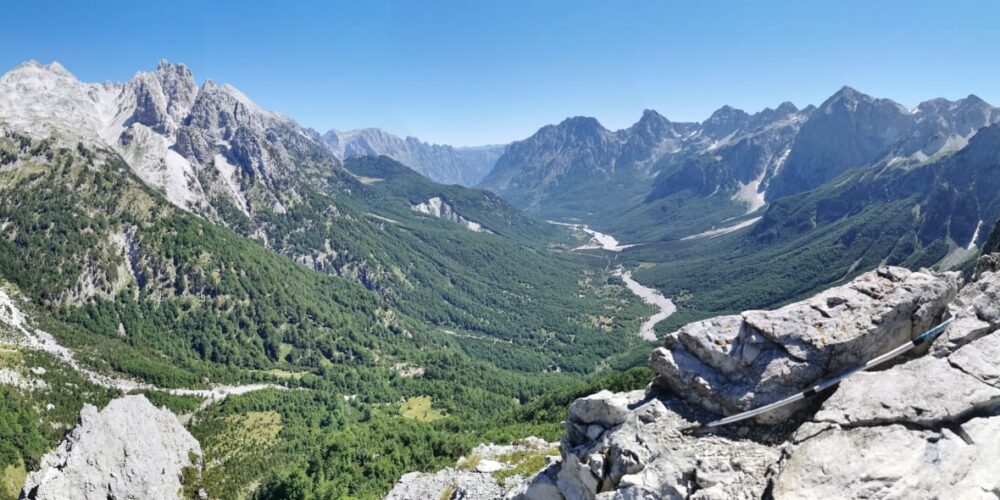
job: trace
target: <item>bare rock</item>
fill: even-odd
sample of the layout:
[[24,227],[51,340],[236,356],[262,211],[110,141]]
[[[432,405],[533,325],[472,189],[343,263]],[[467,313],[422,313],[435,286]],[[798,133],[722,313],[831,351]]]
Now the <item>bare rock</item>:
[[[689,404],[677,399],[660,399],[652,395],[631,405],[621,424],[608,430],[597,438],[574,443],[571,439],[564,439],[562,445],[563,458],[557,476],[557,485],[561,494],[568,499],[612,498],[616,499],[673,498],[760,498],[767,485],[766,470],[779,459],[779,451],[769,446],[747,440],[734,440],[724,437],[687,435],[680,430],[694,422],[680,415],[673,407],[686,408]],[[622,397],[633,400],[635,393],[624,393]]]
[[[1000,326],[1000,272],[986,271],[980,273],[974,281],[964,286],[948,309],[953,321],[931,349],[936,356],[946,356],[965,345],[994,331]],[[999,255],[990,255],[983,258],[997,258]]]
[[132,395],[113,400],[101,411],[91,405],[85,405],[81,413],[80,422],[64,439],[56,449],[42,458],[40,470],[28,474],[21,496],[27,499],[92,499],[96,500],[150,498],[177,498],[181,488],[182,469],[193,466],[192,457],[200,457],[201,449],[199,444],[178,421],[175,415],[165,408],[157,409],[143,395]]
[[819,434],[790,449],[789,457],[775,481],[774,498],[787,500],[823,498],[828,499],[879,498],[932,498],[995,499],[1000,487],[1000,476],[996,472],[1000,459],[1000,447],[996,443],[996,436],[1000,434],[1000,417],[974,419],[961,426],[968,440],[945,428],[940,434],[930,430],[915,430],[899,425],[830,430]]
[[616,426],[622,423],[629,412],[629,405],[637,400],[642,399],[642,393],[614,393],[604,390],[592,395],[575,400],[569,407],[569,418],[571,422],[588,425],[599,425],[607,428]]
[[[901,268],[885,267],[860,276],[849,284],[827,290],[809,299],[771,311],[748,311],[738,316],[725,316],[693,323],[668,336],[665,347],[657,349],[651,357],[651,367],[658,373],[657,383],[713,411],[730,414],[767,404],[796,392],[824,377],[832,375],[879,355],[911,339],[939,321],[958,289],[958,275],[911,271]],[[772,421],[785,419],[789,412],[774,412],[765,416]]]
[[836,392],[826,401],[815,416],[815,420],[835,423],[846,426],[875,425],[898,422],[929,427],[946,422],[956,421],[971,413],[1000,405],[1000,389],[983,383],[971,375],[953,367],[947,360],[930,356],[925,356],[880,372],[861,373],[842,382]]

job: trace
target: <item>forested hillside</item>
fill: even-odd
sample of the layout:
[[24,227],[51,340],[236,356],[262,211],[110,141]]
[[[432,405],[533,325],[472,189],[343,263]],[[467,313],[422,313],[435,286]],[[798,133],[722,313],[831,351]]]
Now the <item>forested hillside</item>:
[[[523,218],[496,197],[476,191],[413,182],[411,191],[393,182],[416,174],[393,162],[363,161],[352,174],[366,179],[347,186],[353,197],[325,207],[338,213],[292,209],[274,220],[300,222],[288,239],[321,237],[341,242],[346,233],[358,237],[339,247],[395,263],[393,277],[370,287],[297,262],[175,206],[141,181],[115,152],[81,142],[72,147],[64,139],[39,140],[5,129],[0,170],[0,275],[30,301],[24,304],[38,323],[75,351],[84,366],[164,387],[206,387],[209,383],[270,382],[296,389],[236,395],[198,415],[190,426],[206,448],[210,465],[199,483],[213,496],[225,498],[250,493],[246,485],[262,481],[261,492],[278,496],[297,481],[308,481],[312,490],[367,498],[384,492],[403,471],[447,464],[478,441],[554,432],[559,413],[527,414],[525,406],[544,394],[579,385],[580,376],[595,372],[616,354],[644,344],[634,334],[646,309],[601,268],[548,245],[568,237],[552,226]],[[4,465],[33,470],[41,453],[59,437],[47,424],[69,425],[83,401],[100,404],[115,393],[91,390],[73,397],[57,392],[34,392],[4,387],[6,431],[32,441],[16,451],[4,450]],[[413,211],[409,205],[430,194],[443,196],[493,231],[483,234]],[[197,401],[153,392],[150,396],[184,414],[193,411]],[[67,371],[45,355],[33,354],[54,374]],[[50,402],[62,408],[60,416],[37,417]],[[409,415],[407,406],[427,405],[420,417]],[[19,356],[3,362],[8,367],[26,366]],[[314,203],[330,199],[316,192]]]

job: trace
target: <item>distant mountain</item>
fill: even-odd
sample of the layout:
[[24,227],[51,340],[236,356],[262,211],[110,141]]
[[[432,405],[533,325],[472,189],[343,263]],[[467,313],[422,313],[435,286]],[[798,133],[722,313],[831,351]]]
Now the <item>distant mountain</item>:
[[494,191],[520,207],[543,214],[576,213],[583,215],[606,203],[622,204],[640,194],[656,173],[651,168],[657,159],[665,154],[676,151],[687,137],[697,130],[696,124],[671,122],[654,111],[647,110],[636,124],[626,130],[610,131],[593,118],[577,117],[567,119],[557,125],[546,126],[527,139],[510,144],[480,186]]
[[889,157],[899,161],[913,159],[922,161],[939,154],[953,152],[962,148],[979,129],[1000,120],[1000,111],[974,96],[954,102],[939,98],[922,103],[912,111],[891,100],[874,98],[845,86],[821,105],[802,128],[792,145],[791,153],[781,174],[775,181],[768,196],[773,199],[816,187],[849,169]]
[[527,139],[511,144],[481,184],[519,206],[547,217],[575,219],[593,223],[631,239],[679,238],[709,229],[762,208],[780,198],[819,187],[851,169],[884,161],[905,165],[933,160],[962,149],[980,128],[1000,121],[1000,111],[974,95],[957,101],[934,99],[910,110],[891,100],[874,98],[845,86],[817,108],[812,106],[799,110],[790,102],[752,114],[725,105],[701,123],[673,123],[653,111],[646,111],[640,121],[625,130],[609,131],[592,118],[578,117],[544,127]]
[[366,156],[387,156],[408,166],[432,180],[445,184],[457,184],[467,186],[475,186],[489,172],[504,150],[505,145],[495,145],[476,147],[454,147],[446,145],[429,144],[413,137],[402,138],[375,127],[344,132],[332,130],[323,135],[323,140],[339,159]]

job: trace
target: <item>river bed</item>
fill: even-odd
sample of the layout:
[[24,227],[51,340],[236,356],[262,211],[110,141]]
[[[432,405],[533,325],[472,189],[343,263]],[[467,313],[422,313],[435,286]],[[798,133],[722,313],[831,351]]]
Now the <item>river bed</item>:
[[[615,270],[615,275],[621,277],[627,288],[646,303],[658,308],[658,312],[648,318],[640,327],[639,335],[645,340],[656,341],[655,326],[660,322],[670,317],[677,309],[674,303],[657,290],[643,285],[632,278],[631,272],[620,266]],[[549,221],[554,224],[566,226],[576,230],[582,230],[592,237],[588,244],[576,248],[573,250],[601,249],[614,252],[619,252],[637,245],[623,245],[613,236],[590,229],[586,224],[574,224]]]

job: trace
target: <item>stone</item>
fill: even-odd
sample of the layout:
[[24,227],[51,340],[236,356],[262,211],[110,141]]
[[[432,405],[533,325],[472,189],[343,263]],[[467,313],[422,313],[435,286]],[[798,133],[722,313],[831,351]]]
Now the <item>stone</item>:
[[569,418],[571,422],[590,425],[594,424],[609,428],[619,425],[624,422],[626,416],[629,412],[629,405],[642,398],[641,390],[638,394],[629,393],[625,394],[618,394],[605,390],[592,395],[575,400],[569,407]]
[[564,497],[557,486],[556,477],[561,466],[561,461],[550,464],[544,469],[513,489],[506,497],[513,500],[562,500]]
[[605,431],[604,427],[598,424],[592,424],[588,426],[585,433],[587,438],[590,440],[595,440]]
[[447,468],[431,473],[415,472],[402,476],[385,498],[394,500],[419,499],[436,499],[447,493],[453,498],[480,499],[521,498],[535,500],[558,498],[547,495],[555,489],[555,477],[558,461],[547,464],[552,476],[525,478],[519,475],[509,476],[501,485],[494,477],[493,473],[516,465],[506,462],[506,458],[525,452],[546,452],[555,448],[556,444],[533,436],[519,440],[514,445],[479,444],[470,453],[470,457],[477,457],[476,466],[472,468],[460,465],[469,462],[465,457],[458,460],[460,466]]
[[[931,348],[935,356],[945,356],[965,345],[996,330],[1000,325],[1000,272],[988,271],[979,274],[976,280],[964,286],[953,302],[949,304],[948,309],[953,321]],[[998,255],[986,256],[993,258]]]
[[[557,475],[557,486],[564,497],[569,499],[620,498],[686,498],[710,487],[714,493],[703,498],[760,498],[767,485],[766,470],[780,458],[780,450],[748,440],[732,440],[720,437],[702,437],[682,433],[681,429],[694,423],[678,413],[690,414],[688,403],[676,398],[663,398],[650,394],[632,405],[622,424],[606,431],[598,439],[574,443],[565,438],[562,444],[563,461]],[[707,482],[703,485],[694,479],[704,476]]]
[[[924,271],[916,272],[894,267],[884,267],[860,276],[848,284],[830,289],[808,299],[771,311],[752,311],[692,323],[667,336],[664,347],[654,350],[649,363],[657,374],[656,383],[715,412],[731,414],[758,407],[793,394],[826,377],[835,375],[899,346],[937,323],[958,291],[958,276],[953,273],[936,274]],[[762,421],[779,422],[806,405],[807,401],[759,417]]]
[[875,498],[932,498],[995,499],[1000,487],[1000,476],[996,473],[1000,458],[1000,448],[996,443],[996,436],[1000,435],[1000,417],[974,419],[962,425],[972,444],[945,428],[940,434],[930,430],[913,430],[901,425],[836,429],[821,433],[788,450],[789,457],[775,481],[774,498],[784,500],[821,498],[830,499]]
[[198,465],[191,460],[200,460],[201,449],[199,444],[178,421],[175,415],[165,408],[157,409],[143,395],[132,395],[112,400],[102,411],[91,405],[85,405],[81,412],[79,424],[70,431],[56,449],[42,457],[39,470],[28,474],[21,496],[26,499],[90,499],[175,498],[181,489],[182,469]]
[[951,421],[956,421],[968,414],[981,409],[1000,405],[1000,389],[983,383],[971,375],[953,367],[947,360],[930,356],[925,356],[880,372],[860,373],[842,382],[836,392],[826,400],[814,417],[815,421],[836,423],[843,426],[876,425],[898,422],[904,422],[928,427]]
[[505,468],[504,465],[499,462],[493,460],[485,459],[481,459],[476,466],[476,471],[483,473],[491,473]]

